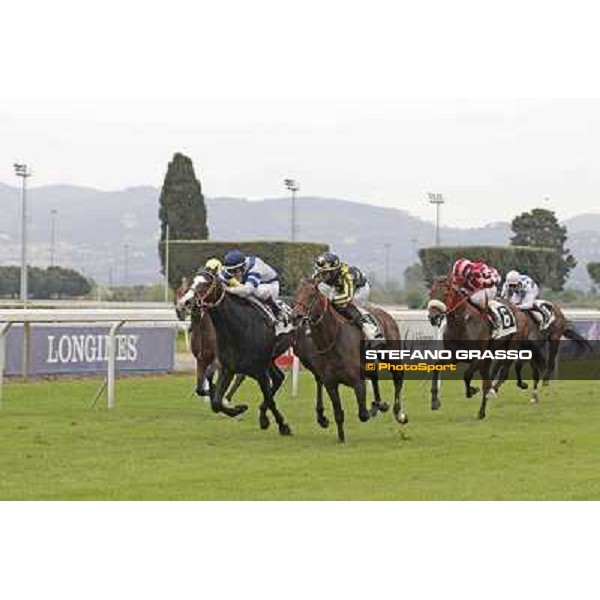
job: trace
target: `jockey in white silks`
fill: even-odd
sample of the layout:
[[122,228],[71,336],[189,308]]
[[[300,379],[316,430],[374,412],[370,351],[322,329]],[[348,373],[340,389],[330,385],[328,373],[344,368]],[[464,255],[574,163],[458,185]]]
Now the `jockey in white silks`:
[[539,287],[535,281],[528,275],[519,273],[518,271],[512,270],[506,276],[501,292],[501,297],[513,303],[522,311],[531,311],[532,315],[540,325],[549,322],[551,315],[547,308],[542,305],[535,302],[539,295]]

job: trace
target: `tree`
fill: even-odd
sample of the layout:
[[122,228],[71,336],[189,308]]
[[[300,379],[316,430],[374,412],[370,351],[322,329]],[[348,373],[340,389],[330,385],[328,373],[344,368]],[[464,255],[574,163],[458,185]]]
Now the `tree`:
[[587,265],[587,270],[589,275],[595,287],[600,285],[600,262],[588,262]]
[[[159,199],[159,217],[161,225],[161,243],[166,239],[166,227],[169,226],[169,240],[202,240],[208,238],[208,231],[206,219],[206,209],[200,183],[196,177],[191,159],[177,152],[169,164]],[[159,254],[163,271],[164,273],[164,257],[163,246],[159,243]]]
[[565,246],[567,235],[566,227],[559,224],[554,212],[546,209],[537,208],[529,212],[525,212],[513,219],[511,227],[514,234],[510,243],[515,246],[532,246],[550,248],[555,250],[558,256],[558,261],[556,267],[549,275],[548,280],[541,282],[555,290],[561,290],[567,278],[569,271],[577,265],[576,260]]

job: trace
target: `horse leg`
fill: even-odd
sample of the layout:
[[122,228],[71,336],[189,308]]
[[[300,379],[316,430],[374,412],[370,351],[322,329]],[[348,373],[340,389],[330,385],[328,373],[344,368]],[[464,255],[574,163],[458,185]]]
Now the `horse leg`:
[[381,395],[379,385],[379,378],[375,375],[370,378],[373,389],[374,399],[371,405],[370,414],[371,417],[375,417],[378,411],[385,412],[389,411],[389,407],[388,403],[381,400]]
[[515,364],[515,370],[517,377],[517,386],[521,389],[528,389],[529,385],[523,379],[523,375],[524,362],[521,360],[517,360]]
[[328,428],[329,424],[328,418],[326,416],[324,411],[323,398],[323,385],[321,381],[315,375],[316,391],[316,409],[317,421],[319,425],[323,428]]
[[441,406],[441,402],[439,398],[439,393],[441,385],[441,378],[440,371],[435,370],[432,374],[431,387],[431,410],[438,410]]
[[[196,384],[195,393],[201,397],[210,396],[210,379],[208,376],[208,371],[207,366],[202,359],[196,358]],[[209,382],[209,388],[208,393],[204,386],[205,380]]]
[[471,398],[479,392],[479,389],[471,384],[474,374],[478,367],[477,361],[472,361],[469,365],[465,371],[463,375],[463,379],[465,386],[465,393],[467,398]]
[[227,392],[225,397],[227,401],[231,403],[235,394],[243,382],[245,380],[246,376],[242,374],[237,374],[233,383],[229,388]]
[[488,395],[490,391],[491,387],[490,370],[490,361],[491,360],[487,359],[482,362],[480,369],[482,380],[482,399],[478,415],[478,418],[481,420],[486,417],[486,408]]
[[548,362],[543,379],[543,385],[545,386],[549,385],[550,381],[554,374],[556,366],[556,360],[559,349],[560,342],[559,338],[554,337],[550,339],[549,344]]
[[212,411],[216,413],[222,412],[230,417],[235,417],[249,409],[247,405],[227,406],[223,404],[223,398],[235,374],[232,370],[229,370],[222,367],[219,374],[215,392],[210,398]]
[[338,384],[325,385],[331,401],[334,413],[334,417],[336,422],[338,434],[338,440],[341,444],[345,442],[344,425],[344,414],[338,390]]
[[393,413],[398,423],[403,424],[408,423],[408,417],[402,406],[402,392],[404,377],[404,371],[393,372],[394,394],[394,402]]
[[278,409],[272,394],[272,389],[271,382],[267,374],[265,373],[257,379],[263,395],[263,402],[261,405],[261,413],[260,424],[263,429],[263,413],[265,418],[267,416],[263,412],[263,405],[272,413],[277,423],[280,435],[291,435],[291,429]]
[[366,384],[364,380],[361,380],[355,385],[354,390],[357,402],[358,408],[358,417],[361,422],[365,422],[369,420],[370,414],[367,408],[366,403]]
[[284,374],[278,366],[274,362],[269,365],[269,375],[272,384],[271,391],[272,396],[274,397],[281,386],[285,378]]
[[513,360],[505,360],[500,363],[499,374],[497,381],[494,383],[492,382],[491,392],[493,396],[495,396],[508,377]]

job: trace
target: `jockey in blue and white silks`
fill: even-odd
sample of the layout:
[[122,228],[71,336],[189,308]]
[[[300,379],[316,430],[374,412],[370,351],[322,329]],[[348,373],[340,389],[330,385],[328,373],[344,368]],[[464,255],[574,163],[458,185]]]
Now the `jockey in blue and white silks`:
[[278,274],[275,269],[257,256],[245,256],[238,250],[231,250],[225,255],[222,269],[219,275],[220,279],[226,284],[228,293],[244,297],[253,296],[269,305],[275,312],[276,317],[279,311],[276,301],[279,296],[280,287]]
[[522,310],[531,310],[534,306],[534,302],[539,295],[539,288],[535,281],[529,276],[513,270],[507,274],[501,292],[501,297],[511,302],[517,306]]
[[[535,281],[529,276],[514,270],[507,273],[501,292],[501,297],[516,305],[521,311],[531,311],[531,313],[541,325],[548,324],[552,313],[542,304],[536,302],[539,295],[539,287]],[[535,313],[539,315],[538,319]]]

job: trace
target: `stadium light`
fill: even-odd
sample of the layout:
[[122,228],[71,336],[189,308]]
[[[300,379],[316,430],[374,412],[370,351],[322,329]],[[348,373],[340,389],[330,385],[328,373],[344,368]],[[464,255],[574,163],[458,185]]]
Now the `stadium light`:
[[445,201],[441,193],[428,193],[429,203],[436,205],[436,220],[435,241],[435,245],[438,246],[440,245],[440,207]]
[[299,190],[300,186],[298,182],[292,179],[284,179],[284,184],[287,189],[292,193],[291,216],[291,240],[292,242],[296,241],[296,205],[295,207],[296,194]]
[[21,262],[20,285],[20,296],[24,309],[27,305],[28,287],[27,258],[27,190],[26,181],[33,173],[26,164],[18,163],[13,164],[16,176],[22,178],[22,201],[21,224]]

